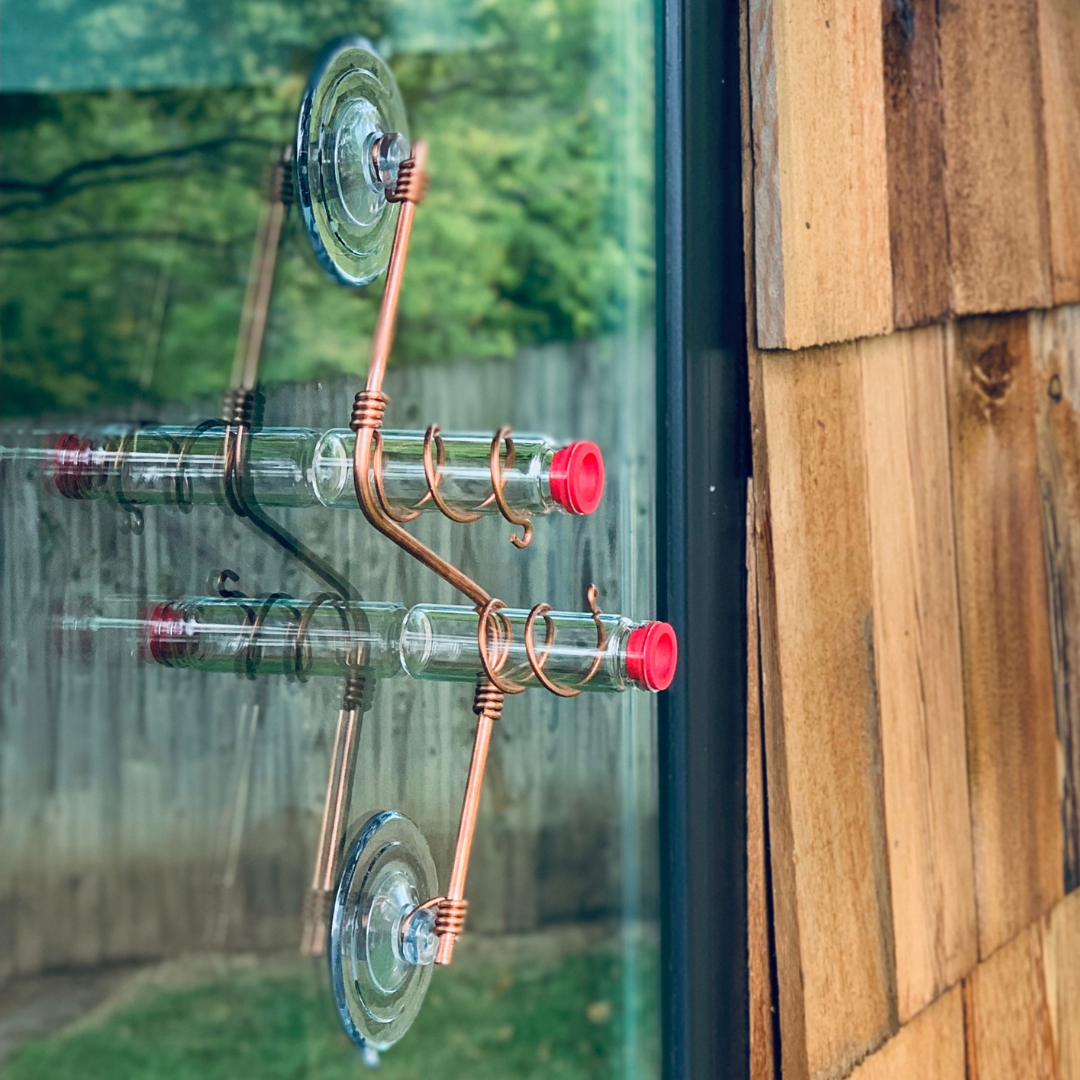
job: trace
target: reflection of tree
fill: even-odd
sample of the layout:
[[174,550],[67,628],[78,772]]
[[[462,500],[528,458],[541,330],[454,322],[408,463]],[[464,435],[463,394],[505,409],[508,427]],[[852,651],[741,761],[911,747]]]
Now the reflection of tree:
[[47,180],[35,181],[17,178],[0,178],[0,193],[28,193],[38,197],[34,200],[11,201],[0,205],[0,217],[22,210],[33,210],[56,204],[66,198],[92,187],[170,178],[174,172],[126,171],[134,167],[167,160],[177,161],[188,158],[220,156],[222,151],[234,145],[248,145],[273,146],[272,140],[238,136],[225,136],[186,146],[172,147],[140,155],[114,154],[106,158],[84,160],[68,166]]
[[[124,402],[139,392],[149,339],[157,356],[145,398],[219,394],[227,377],[270,148],[290,140],[303,79],[298,73],[259,87],[0,96],[0,216],[4,217],[0,327],[5,344],[0,407],[14,413]],[[394,362],[512,355],[529,342],[589,337],[625,327],[628,309],[647,311],[653,268],[641,238],[651,236],[651,58],[645,44],[621,53],[596,32],[616,15],[599,15],[598,0],[485,0],[475,8],[476,49],[465,52],[399,53],[393,61],[416,133],[431,143],[432,180],[412,249]],[[269,379],[313,379],[354,365],[374,322],[380,289],[348,290],[331,285],[315,264],[294,211],[286,228],[264,353],[263,374]],[[327,17],[307,32],[293,70],[306,71],[315,47],[357,9],[343,0],[303,5]],[[168,264],[168,317],[158,331],[156,315],[164,265]],[[228,32],[246,33],[234,5]],[[626,46],[624,26],[610,32]]]
[[117,230],[108,232],[91,232],[47,238],[31,238],[8,241],[4,243],[4,249],[14,251],[49,250],[76,244],[121,242],[137,240],[142,241],[167,242],[173,241],[198,247],[225,248],[250,240],[249,236],[239,236],[223,240],[207,236],[201,236],[183,232],[173,232],[158,230]]

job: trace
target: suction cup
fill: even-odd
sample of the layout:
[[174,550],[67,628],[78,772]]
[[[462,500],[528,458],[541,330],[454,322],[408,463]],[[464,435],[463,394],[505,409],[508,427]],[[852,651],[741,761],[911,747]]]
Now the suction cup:
[[405,106],[391,71],[366,39],[355,35],[329,42],[319,59],[303,97],[298,122],[296,150],[297,195],[308,233],[320,263],[338,282],[356,286],[370,283],[387,268],[399,207],[385,197],[396,185],[398,166],[411,152]]
[[382,811],[369,818],[348,850],[333,909],[329,951],[331,983],[338,1012],[347,1033],[363,1049],[387,1050],[406,1033],[419,1011],[430,982],[438,939],[434,933],[435,910],[420,906],[437,895],[436,871],[427,843],[415,823],[395,811]]

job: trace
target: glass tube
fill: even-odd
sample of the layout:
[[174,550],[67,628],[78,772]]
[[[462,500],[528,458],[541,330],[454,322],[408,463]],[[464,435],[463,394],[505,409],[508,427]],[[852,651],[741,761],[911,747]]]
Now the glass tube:
[[[479,616],[472,607],[419,605],[407,610],[395,603],[304,601],[273,595],[267,598],[194,598],[147,605],[139,619],[94,615],[60,617],[58,625],[67,635],[124,634],[144,660],[165,666],[253,675],[280,674],[296,677],[345,675],[360,648],[360,663],[374,674],[385,677],[405,672],[417,679],[472,682],[484,673],[478,642]],[[594,691],[663,690],[673,681],[678,647],[670,625],[659,622],[634,623],[618,614],[598,617],[603,636],[589,613],[550,612],[535,619],[533,627],[534,656],[546,676],[559,687]],[[488,632],[492,662],[499,677],[531,687],[540,687],[524,643],[528,611],[504,609],[490,617]]]
[[[192,427],[162,426],[133,427],[116,425],[82,438],[65,432],[42,455],[45,482],[66,497],[80,499],[102,498],[137,505],[172,504],[184,506],[224,501],[224,428],[218,425]],[[350,429],[263,428],[245,436],[248,479],[255,499],[261,506],[295,507],[318,506],[359,509],[353,485],[354,434]],[[578,442],[559,449],[543,436],[515,435],[512,462],[504,444],[500,449],[504,498],[513,512],[542,515],[561,510],[576,514],[591,513],[599,503],[604,481],[603,457],[593,443]],[[431,447],[441,498],[452,510],[496,514],[490,463],[491,435],[446,434]],[[425,432],[389,430],[381,433],[383,489],[389,506],[397,510],[436,511],[423,465]]]
[[[589,613],[550,612],[535,619],[532,632],[536,660],[543,663],[543,673],[561,688],[595,691],[621,691],[632,687],[647,690],[667,688],[674,673],[676,654],[675,635],[667,623],[634,623],[620,615],[601,615],[602,645],[596,622]],[[479,616],[472,607],[417,605],[408,611],[401,633],[402,665],[414,678],[450,681],[472,681],[483,671],[478,640]],[[525,644],[526,610],[503,609],[490,617],[488,624],[489,655],[501,679],[529,686],[538,686]]]
[[406,608],[396,603],[309,601],[273,596],[265,598],[231,598],[205,597],[149,604],[137,618],[120,618],[109,615],[62,616],[57,620],[60,631],[82,645],[89,634],[120,638],[143,660],[171,667],[253,675],[282,674],[295,677],[347,675],[350,664],[358,664],[371,674],[385,678],[401,674],[399,635]]

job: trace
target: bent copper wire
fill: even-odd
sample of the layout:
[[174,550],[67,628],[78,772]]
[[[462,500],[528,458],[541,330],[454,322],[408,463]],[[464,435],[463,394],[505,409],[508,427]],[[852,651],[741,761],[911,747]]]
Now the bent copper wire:
[[311,881],[303,906],[302,919],[301,952],[306,955],[319,956],[325,952],[329,926],[329,920],[338,874],[338,864],[344,844],[351,800],[352,780],[355,770],[363,714],[370,706],[370,692],[373,681],[368,680],[362,668],[356,667],[346,679],[346,687],[337,721],[331,755],[330,771],[326,788],[315,864]]
[[504,693],[482,677],[478,682],[472,709],[477,718],[477,728],[464,796],[450,877],[445,896],[438,900],[435,931],[439,938],[435,960],[435,964],[446,965],[451,963],[456,940],[463,930],[467,911],[465,887],[487,756],[495,721],[500,718],[504,702]]
[[144,528],[144,517],[141,509],[128,499],[123,490],[123,472],[122,463],[127,445],[132,440],[132,431],[127,431],[121,437],[114,456],[114,480],[113,493],[115,501],[127,514],[131,531],[136,535],[142,535]]
[[[431,501],[445,517],[458,524],[467,524],[479,520],[484,509],[494,503],[501,514],[511,524],[522,527],[523,531],[520,537],[512,535],[511,540],[519,548],[527,547],[531,542],[534,527],[528,515],[515,513],[505,499],[506,478],[504,471],[513,467],[516,451],[510,427],[502,427],[492,439],[489,465],[493,491],[471,510],[456,510],[447,504],[439,490],[445,464],[445,448],[439,425],[433,424],[425,431],[422,460],[427,490],[419,500],[405,510],[397,510],[391,506],[385,492],[383,473],[383,441],[381,433],[377,428],[372,438],[372,472],[375,491],[381,511],[397,524],[406,524],[418,518],[424,505]],[[503,444],[506,449],[505,462],[502,457]]]
[[[248,341],[246,351],[236,348],[233,385],[223,398],[224,436],[224,496],[229,508],[313,574],[330,592],[320,593],[300,617],[294,647],[295,677],[302,682],[307,678],[303,660],[307,628],[316,609],[330,601],[343,616],[343,627],[350,629],[346,603],[361,596],[340,573],[271,518],[257,504],[248,467],[248,435],[252,427],[258,366],[286,203],[291,200],[284,167],[277,168],[271,208],[261,244],[256,245],[255,265],[259,247],[264,250],[257,275],[248,280],[252,309],[248,317]],[[303,905],[300,951],[313,957],[324,953],[337,868],[345,838],[363,713],[369,709],[374,686],[358,646],[346,679],[335,731],[315,863],[310,886]],[[354,609],[352,625],[360,635],[368,627],[365,614]],[[291,147],[283,154],[282,163],[291,161]],[[249,646],[256,647],[255,629]],[[253,293],[250,282],[258,280]]]
[[[347,674],[330,757],[330,771],[325,791],[315,866],[302,911],[301,953],[320,956],[325,950],[329,914],[337,878],[337,868],[348,822],[352,785],[364,712],[369,710],[374,681],[365,669],[366,649],[362,640],[346,649]],[[244,614],[244,625],[250,628],[244,648],[237,655],[237,673],[254,680],[261,653],[259,640],[273,607],[280,605],[293,617],[295,630],[290,651],[293,669],[283,673],[302,682],[309,677],[311,652],[308,636],[314,614],[327,603],[337,611],[347,638],[354,629],[343,600],[332,592],[319,593],[301,610],[294,599],[282,593],[273,593],[255,602],[240,591],[226,587],[227,582],[238,583],[238,576],[233,570],[222,570],[216,582],[218,595],[235,603]],[[165,610],[155,612],[156,619],[175,617],[165,605]]]
[[[317,577],[330,592],[320,594],[300,617],[294,649],[296,679],[303,681],[306,677],[303,661],[306,632],[316,608],[327,602],[335,603],[348,629],[347,601],[362,598],[346,579],[332,566],[271,518],[257,504],[248,467],[248,435],[252,426],[258,370],[283,223],[293,195],[291,180],[292,147],[287,146],[275,168],[269,202],[261,216],[235,354],[232,380],[223,400],[224,497],[230,509]],[[366,672],[359,646],[346,680],[335,732],[313,877],[302,913],[301,953],[319,956],[325,949],[328,917],[338,862],[344,842],[363,712],[369,709],[375,680]],[[358,637],[368,627],[365,614],[354,609],[353,618]],[[249,650],[256,647],[257,626],[249,640]]]
[[174,440],[170,440],[171,446],[176,448],[177,456],[174,474],[175,506],[183,513],[190,513],[193,507],[192,486],[190,479],[187,475],[185,459],[189,453],[194,443],[203,433],[218,427],[227,428],[227,421],[223,419],[209,419],[198,424],[178,445]]
[[500,444],[505,442],[507,450],[505,468],[512,467],[515,454],[514,444],[511,438],[511,428],[503,427],[497,432],[492,441],[490,453],[490,468],[492,480],[492,498],[503,517],[513,525],[522,526],[522,536],[511,534],[510,540],[518,549],[523,549],[531,543],[533,532],[533,524],[528,516],[514,513],[505,500],[505,483],[500,462]]
[[[388,507],[382,480],[382,443],[380,431],[389,399],[381,388],[396,328],[397,311],[414,215],[425,188],[426,144],[417,141],[413,156],[401,165],[397,188],[387,197],[401,203],[388,269],[386,284],[372,342],[372,351],[365,388],[356,394],[349,426],[354,431],[353,480],[358,503],[367,520],[388,538],[473,601],[479,614],[478,644],[483,671],[478,677],[473,707],[478,720],[447,893],[437,900],[435,929],[439,939],[435,963],[450,964],[456,938],[463,930],[467,906],[464,889],[488,750],[495,720],[500,716],[506,694],[522,693],[527,687],[500,674],[509,656],[512,628],[501,610],[506,606],[458,568],[424,544],[402,526],[417,516],[418,509],[429,497],[449,519],[463,522],[475,520],[475,511],[451,511],[439,494],[440,467],[445,459],[437,426],[429,427],[424,441],[424,464],[428,490],[418,504],[397,514]],[[551,606],[539,603],[530,612],[525,637],[531,677],[558,696],[576,696],[578,689],[558,686],[543,669],[554,645],[554,627],[547,615]],[[503,468],[512,465],[513,446],[508,428],[500,428],[491,444],[492,498],[503,516],[523,529],[521,536],[511,535],[512,542],[521,549],[532,540],[532,522],[512,513],[503,496]],[[587,593],[602,650],[604,638],[594,585]],[[548,632],[539,655],[531,638],[538,617],[544,617]],[[599,655],[585,681],[592,678],[600,667]],[[500,464],[502,444],[506,444],[507,465]]]
[[267,197],[262,204],[242,308],[240,325],[234,355],[230,386],[239,389],[255,389],[282,231],[287,211],[293,200],[292,179],[293,145],[286,144],[270,167]]

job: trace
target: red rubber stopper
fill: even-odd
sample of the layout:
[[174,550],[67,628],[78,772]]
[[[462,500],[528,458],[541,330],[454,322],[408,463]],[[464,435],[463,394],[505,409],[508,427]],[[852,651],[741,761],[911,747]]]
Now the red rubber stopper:
[[140,659],[148,659],[163,665],[172,666],[180,653],[177,639],[182,627],[182,617],[170,603],[159,603],[151,609],[144,609],[141,615],[141,620],[144,624],[145,638],[140,635],[139,646]]
[[66,433],[59,436],[55,442],[52,453],[42,458],[41,468],[43,482],[51,481],[62,496],[69,498],[78,499],[82,497],[80,481],[88,468],[91,443],[71,433]]
[[605,474],[602,454],[598,446],[591,442],[575,442],[557,451],[552,460],[549,477],[551,495],[556,502],[571,514],[582,515],[593,513],[600,503],[603,491]]
[[138,650],[139,658],[144,661],[159,661],[157,649],[159,642],[160,631],[159,624],[161,616],[167,608],[167,604],[159,604],[146,607],[140,612],[140,628],[138,638]]
[[626,670],[629,678],[653,691],[667,690],[673,680],[677,665],[678,651],[676,634],[672,626],[665,622],[654,621],[645,624],[632,631],[628,639],[626,649]]

